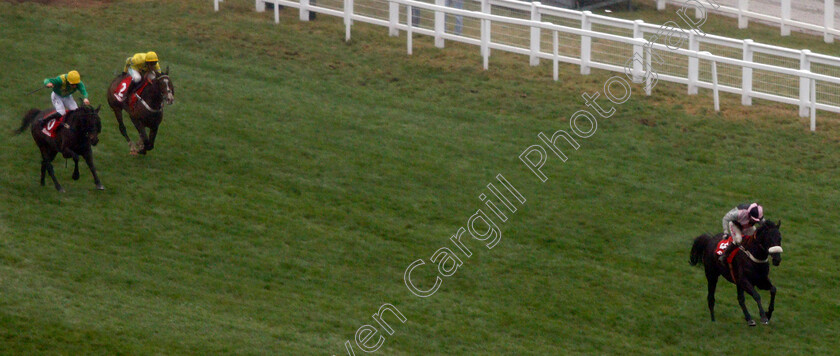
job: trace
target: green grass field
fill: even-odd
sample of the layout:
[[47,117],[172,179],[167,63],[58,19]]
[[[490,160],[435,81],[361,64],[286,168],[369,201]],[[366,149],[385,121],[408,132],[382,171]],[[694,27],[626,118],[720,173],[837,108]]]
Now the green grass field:
[[[214,14],[211,1],[99,2],[80,7],[0,2],[0,79],[0,354],[171,354],[347,355],[343,347],[355,334],[385,302],[395,305],[408,321],[389,320],[394,330],[375,355],[759,354],[835,355],[840,330],[838,193],[840,117],[819,111],[818,131],[812,134],[794,107],[757,100],[752,107],[741,106],[739,96],[723,94],[722,113],[714,113],[709,91],[688,97],[684,86],[661,82],[647,98],[638,87],[612,118],[599,120],[597,129],[564,164],[551,156],[543,169],[549,180],[542,184],[517,157],[543,133],[569,128],[568,117],[585,106],[580,94],[597,92],[611,73],[596,70],[582,77],[577,66],[561,65],[560,82],[551,81],[551,63],[530,68],[526,57],[493,52],[489,71],[482,71],[478,48],[454,43],[437,50],[429,38],[416,37],[414,56],[405,55],[405,37],[388,37],[386,28],[354,23],[352,41],[345,44],[342,19],[323,16],[312,22],[299,22],[296,10],[284,9],[279,26],[266,14],[254,13],[252,1],[228,1]],[[72,166],[56,160],[56,172],[67,193],[38,185],[39,154],[29,135],[9,136],[28,108],[49,106],[47,93],[23,96],[44,78],[77,68],[91,92],[93,103],[105,105],[106,86],[129,54],[153,49],[170,68],[176,91],[176,105],[167,108],[155,150],[142,157],[131,157],[110,110],[102,109],[103,131],[94,154],[106,191],[96,191],[84,164],[80,181],[70,180]],[[731,284],[719,283],[716,324],[708,320],[704,272],[687,264],[691,240],[703,232],[719,232],[721,216],[735,204],[758,199],[772,220],[783,219],[784,260],[770,275],[780,292],[770,326],[746,327]],[[412,274],[416,283],[431,286],[435,271],[430,259],[484,205],[478,198],[501,172],[528,200],[500,226],[502,240],[492,251],[466,234],[464,240],[474,254],[429,298],[416,297],[404,286],[403,272],[417,258],[427,262]],[[781,41],[773,28],[750,24],[753,39],[838,55],[837,45],[823,45],[821,37],[797,34]],[[733,18],[707,22],[706,31],[727,35],[735,30]],[[676,15],[644,8],[638,17],[660,23]],[[747,305],[756,317],[755,303],[748,297]]]

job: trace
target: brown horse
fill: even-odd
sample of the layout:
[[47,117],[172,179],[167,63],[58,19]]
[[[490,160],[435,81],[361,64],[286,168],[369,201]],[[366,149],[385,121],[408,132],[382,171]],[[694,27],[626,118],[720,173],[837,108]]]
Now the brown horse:
[[[715,299],[714,295],[718,277],[722,275],[726,280],[735,284],[737,288],[737,298],[749,326],[757,325],[746,308],[744,292],[749,293],[757,303],[762,323],[768,324],[774,310],[776,288],[769,279],[770,259],[775,267],[780,264],[783,250],[781,246],[781,234],[779,230],[781,223],[775,224],[771,221],[766,221],[757,229],[755,237],[744,240],[741,248],[735,250],[736,255],[729,266],[721,262],[715,252],[717,245],[723,239],[724,233],[713,236],[705,234],[695,238],[690,254],[689,263],[693,266],[702,260],[708,284],[707,299],[712,321],[715,321],[714,309]],[[770,291],[771,299],[767,312],[762,308],[761,299],[755,288]]]
[[31,109],[23,118],[19,129],[15,130],[15,134],[19,134],[29,128],[34,139],[40,150],[42,158],[40,184],[45,186],[45,173],[48,172],[59,192],[65,192],[58,182],[54,173],[52,162],[57,154],[61,153],[66,158],[72,158],[74,162],[73,180],[79,180],[79,169],[78,164],[79,156],[83,157],[90,169],[97,189],[101,191],[105,189],[98,176],[94,165],[91,146],[95,146],[98,142],[98,136],[101,131],[101,121],[98,115],[100,108],[93,109],[89,106],[84,106],[79,109],[67,112],[64,122],[58,129],[54,137],[50,137],[42,132],[44,115],[52,110]]
[[[129,144],[131,154],[144,154],[153,149],[159,126],[162,122],[164,104],[171,105],[174,101],[174,88],[171,80],[168,75],[168,68],[161,74],[150,72],[145,75],[141,82],[137,84],[134,92],[127,94],[124,102],[120,102],[113,94],[125,77],[125,73],[120,74],[112,81],[107,94],[107,100],[114,113],[119,125],[119,130]],[[122,110],[127,111],[131,120],[139,134],[141,142],[135,147],[128,135],[123,121]],[[145,130],[149,129],[148,136]]]

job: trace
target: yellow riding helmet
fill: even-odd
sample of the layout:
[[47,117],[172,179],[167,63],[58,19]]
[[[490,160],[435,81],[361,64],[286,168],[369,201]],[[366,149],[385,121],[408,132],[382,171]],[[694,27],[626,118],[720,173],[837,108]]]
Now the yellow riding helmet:
[[152,51],[146,53],[145,58],[146,63],[154,64],[154,63],[158,62],[158,57],[156,53]]
[[79,84],[80,82],[80,75],[78,71],[73,70],[68,73],[66,77],[69,84]]

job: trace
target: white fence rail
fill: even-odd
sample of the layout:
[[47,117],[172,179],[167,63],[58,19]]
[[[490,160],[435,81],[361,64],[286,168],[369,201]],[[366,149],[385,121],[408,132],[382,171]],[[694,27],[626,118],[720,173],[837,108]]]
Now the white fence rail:
[[[751,105],[753,97],[800,106],[800,116],[811,118],[811,129],[815,130],[817,109],[840,113],[840,58],[735,39],[687,32],[687,40],[670,44],[671,49],[657,42],[657,34],[663,36],[682,29],[614,18],[527,2],[508,0],[455,1],[444,7],[448,0],[426,0],[434,3],[404,0],[256,0],[256,11],[265,11],[267,3],[274,4],[274,20],[279,23],[279,5],[299,9],[301,21],[308,21],[310,11],[343,18],[348,41],[353,20],[388,27],[390,35],[397,36],[400,31],[407,31],[407,52],[412,53],[412,33],[432,36],[436,46],[442,48],[447,40],[479,46],[484,68],[488,68],[491,50],[500,50],[529,56],[531,65],[537,65],[541,59],[552,61],[554,80],[558,79],[558,62],[580,65],[581,74],[587,74],[594,68],[624,73],[626,64],[634,58],[645,58],[651,71],[646,71],[642,62],[633,62],[631,73],[635,80],[650,79],[653,71],[659,80],[687,84],[689,94],[696,94],[699,88],[712,89],[716,107],[719,111],[719,91],[741,95],[743,105]],[[647,44],[663,61],[651,62],[650,52],[642,49]],[[651,87],[647,86],[645,91],[649,96]],[[216,7],[221,0],[213,0]]]
[[[734,6],[721,5],[716,8],[708,3],[702,2],[706,10],[730,15],[738,18],[739,29],[747,28],[749,19],[761,20],[779,25],[782,37],[789,35],[792,27],[824,33],[824,42],[833,43],[834,37],[840,37],[840,24],[835,22],[837,7],[834,0],[822,0],[822,4],[816,6],[821,8],[818,16],[802,16],[798,19],[792,16],[791,7],[795,0],[780,0],[772,5],[768,6],[767,2],[754,1],[754,10],[750,10],[750,0],[734,0]],[[685,0],[656,0],[657,10],[664,10],[667,2],[681,7],[685,4]],[[702,18],[706,14],[699,9],[695,11],[695,18]],[[814,4],[818,0],[811,0]],[[820,24],[819,17],[823,18]]]

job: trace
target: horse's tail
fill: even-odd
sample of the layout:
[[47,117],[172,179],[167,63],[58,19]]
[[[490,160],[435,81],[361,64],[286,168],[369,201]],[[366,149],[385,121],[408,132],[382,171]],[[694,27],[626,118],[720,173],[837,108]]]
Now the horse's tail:
[[14,135],[19,135],[24,131],[31,126],[32,122],[35,118],[40,112],[40,110],[33,108],[28,111],[24,116],[21,122],[21,126],[17,129],[13,131]]
[[690,257],[689,261],[690,265],[695,266],[701,261],[706,248],[709,244],[713,237],[708,234],[704,234],[695,238],[690,252]]

